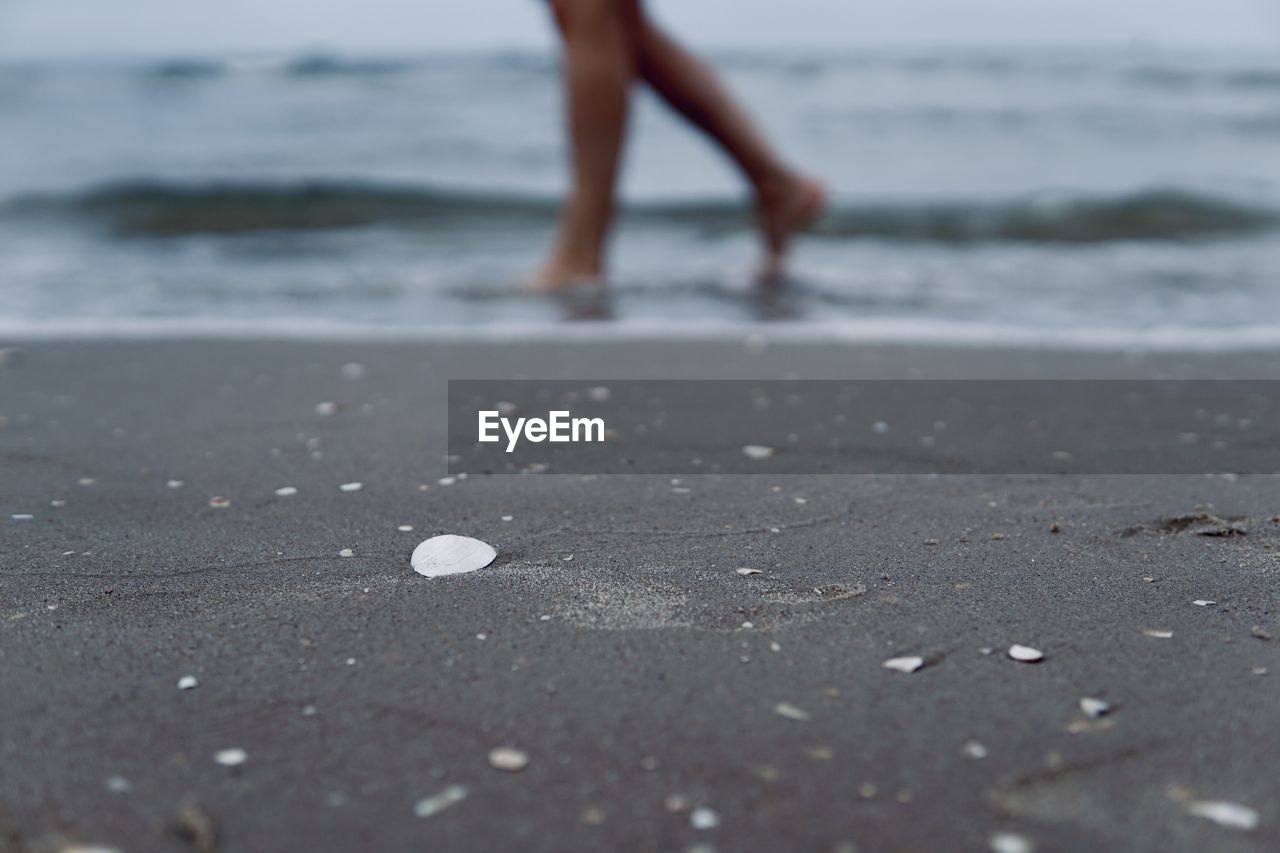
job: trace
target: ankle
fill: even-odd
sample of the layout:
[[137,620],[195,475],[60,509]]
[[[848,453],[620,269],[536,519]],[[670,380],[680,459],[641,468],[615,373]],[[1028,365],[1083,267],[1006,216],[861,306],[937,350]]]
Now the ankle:
[[801,182],[799,175],[784,167],[778,166],[757,177],[753,182],[758,201],[764,206],[786,202],[795,192],[797,187]]

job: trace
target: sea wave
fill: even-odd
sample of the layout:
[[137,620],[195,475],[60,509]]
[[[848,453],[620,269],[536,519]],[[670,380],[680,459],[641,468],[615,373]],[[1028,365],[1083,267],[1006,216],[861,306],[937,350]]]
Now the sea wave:
[[753,353],[773,345],[899,345],[1037,351],[1081,351],[1127,353],[1200,353],[1273,352],[1280,348],[1280,325],[1263,323],[1211,329],[1200,325],[1171,325],[1143,329],[1097,326],[1048,328],[982,323],[966,323],[945,319],[878,318],[820,322],[793,321],[764,324],[710,320],[639,319],[613,322],[546,323],[542,322],[499,322],[483,324],[419,324],[365,323],[336,319],[281,317],[255,319],[126,317],[48,319],[0,313],[0,340],[12,343],[55,340],[265,340],[361,343],[384,345],[407,342],[439,342],[472,344],[551,343],[561,346],[580,344],[621,344],[641,342],[737,342]]
[[[0,215],[11,217],[65,217],[87,219],[123,236],[144,237],[342,229],[378,225],[448,229],[544,225],[553,219],[559,202],[549,197],[352,181],[306,181],[290,183],[130,181],[62,195],[27,195],[0,205]],[[1240,200],[1172,187],[1108,195],[1051,194],[994,201],[837,202],[814,230],[817,236],[836,239],[873,238],[891,240],[961,243],[1007,241],[1033,243],[1095,243],[1124,240],[1159,240],[1241,236],[1280,228],[1280,210]],[[727,234],[749,227],[749,220],[740,202],[712,199],[701,201],[649,201],[629,205],[625,213],[632,221],[694,229],[708,235]]]

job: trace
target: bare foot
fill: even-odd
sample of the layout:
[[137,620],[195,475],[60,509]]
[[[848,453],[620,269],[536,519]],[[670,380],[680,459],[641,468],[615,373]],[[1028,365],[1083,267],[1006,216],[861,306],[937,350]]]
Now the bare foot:
[[602,284],[603,270],[599,263],[587,262],[574,262],[554,256],[528,281],[525,289],[534,293],[548,294],[561,293],[583,287]]
[[759,276],[761,283],[771,284],[780,281],[784,275],[786,255],[793,238],[813,224],[825,210],[827,202],[825,188],[817,181],[794,175],[789,177],[778,188],[760,192],[757,204],[760,230],[765,244],[766,255]]

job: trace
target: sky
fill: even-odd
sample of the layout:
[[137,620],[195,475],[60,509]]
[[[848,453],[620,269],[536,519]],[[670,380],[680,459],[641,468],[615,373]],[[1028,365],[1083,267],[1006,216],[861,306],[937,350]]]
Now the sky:
[[[180,55],[237,51],[327,49],[340,52],[489,48],[546,48],[553,44],[542,0],[0,0],[0,57],[29,58],[110,55]],[[1176,46],[1280,48],[1280,3],[1275,0],[648,0],[651,9],[690,41],[708,47],[919,45],[1110,45],[1135,43]]]

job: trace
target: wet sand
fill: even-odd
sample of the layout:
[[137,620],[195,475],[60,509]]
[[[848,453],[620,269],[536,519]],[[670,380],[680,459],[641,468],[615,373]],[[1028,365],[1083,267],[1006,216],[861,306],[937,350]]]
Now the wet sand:
[[[1280,705],[1280,485],[1275,477],[692,477],[483,477],[442,485],[444,379],[459,378],[1201,377],[1278,378],[1280,353],[1150,355],[816,346],[351,344],[151,341],[26,343],[20,365],[0,369],[0,528],[0,850],[55,850],[72,841],[133,850],[927,850],[987,850],[994,833],[1012,832],[1043,850],[1266,850],[1280,848],[1277,709]],[[413,545],[442,531],[480,537],[500,551],[496,563],[474,574],[428,581],[408,568]],[[1226,800],[1258,811],[1257,829],[1237,830],[1186,813],[1195,800]],[[415,815],[415,804],[458,785],[467,796],[428,818]],[[530,763],[517,773],[490,767],[491,748],[523,749]],[[882,669],[884,659],[920,654],[927,665],[910,675]],[[1003,653],[1014,642],[1043,650],[1043,663],[1016,663]],[[1077,707],[1081,697],[1104,698],[1114,710],[1091,720]],[[220,766],[214,754],[235,747],[248,753],[241,766]]]

